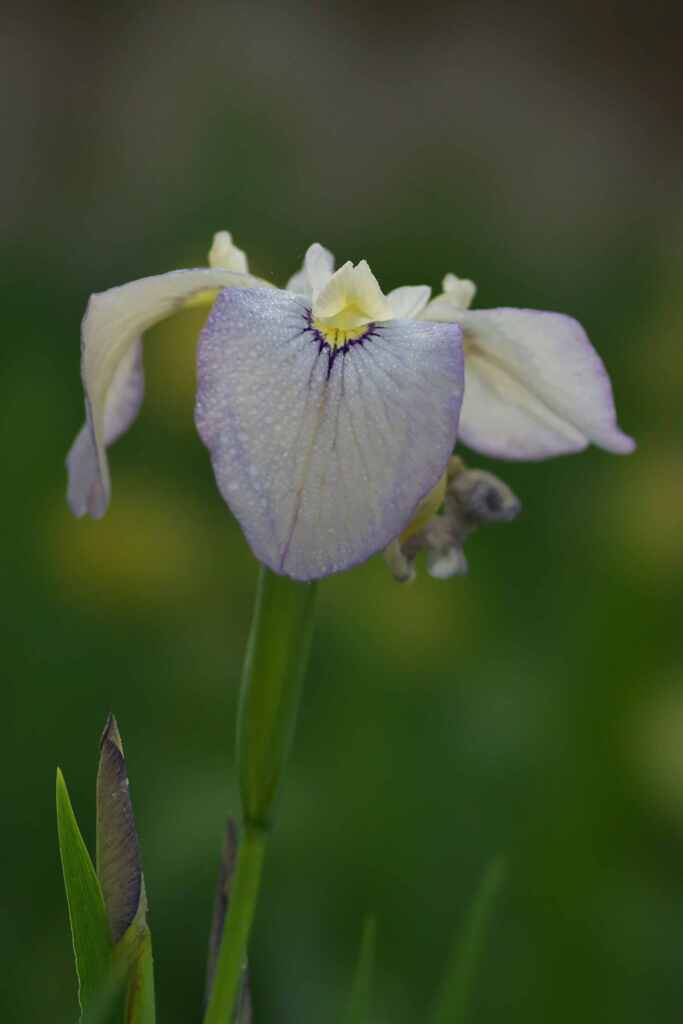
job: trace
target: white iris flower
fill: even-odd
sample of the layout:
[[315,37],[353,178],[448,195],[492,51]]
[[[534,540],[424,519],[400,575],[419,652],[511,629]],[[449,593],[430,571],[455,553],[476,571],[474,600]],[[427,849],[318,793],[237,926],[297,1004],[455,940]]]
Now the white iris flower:
[[310,581],[351,567],[397,540],[415,517],[437,509],[457,433],[473,449],[506,458],[535,459],[581,449],[591,441],[613,452],[631,452],[634,443],[618,429],[608,375],[578,322],[558,314],[518,310],[470,311],[473,283],[446,276],[443,294],[432,301],[428,286],[401,287],[385,296],[366,262],[334,269],[333,255],[316,243],[307,251],[304,266],[282,290],[248,273],[247,259],[226,231],[215,235],[207,269],[181,270],[136,281],[91,297],[82,325],[82,373],[87,420],[67,456],[69,502],[74,514],[99,518],[106,512],[111,490],[106,448],[129,427],[139,410],[143,393],[141,339],[145,330],[187,304],[214,302],[199,341],[196,422],[200,436],[209,449],[218,487],[243,529],[256,557],[274,571]]
[[145,330],[196,296],[221,288],[199,341],[196,423],[201,437],[209,449],[219,490],[239,521],[256,557],[274,571],[301,580],[312,580],[352,567],[388,545],[407,526],[421,501],[439,483],[453,449],[464,388],[462,332],[456,324],[412,320],[431,296],[428,287],[400,288],[385,297],[367,263],[346,264],[334,273],[332,256],[318,244],[309,248],[303,269],[282,291],[248,274],[246,259],[225,231],[215,236],[208,269],[182,270],[133,282],[91,297],[82,326],[82,376],[86,399],[86,422],[67,457],[70,506],[76,515],[103,516],[109,503],[110,485],[106,448],[129,427],[139,410],[143,389],[141,337]]

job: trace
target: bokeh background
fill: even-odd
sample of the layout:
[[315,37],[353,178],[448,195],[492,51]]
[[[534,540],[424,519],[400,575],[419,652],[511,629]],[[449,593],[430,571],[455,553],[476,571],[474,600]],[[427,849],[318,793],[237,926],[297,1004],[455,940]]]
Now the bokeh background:
[[224,817],[237,809],[232,747],[236,695],[257,566],[213,485],[207,456],[193,429],[194,342],[202,315],[189,311],[151,332],[146,349],[148,395],[140,421],[113,451],[114,501],[104,522],[76,522],[65,508],[63,456],[83,417],[78,368],[78,327],[88,293],[146,274],[203,264],[213,231],[229,227],[259,274],[284,283],[314,239],[344,258],[367,258],[386,289],[408,282],[438,285],[445,270],[475,278],[480,306],[513,305],[569,311],[582,321],[611,370],[623,427],[638,438],[638,453],[625,460],[595,451],[542,464],[495,466],[525,502],[521,519],[472,538],[468,579],[397,586],[379,559],[322,585],[312,665],[255,932],[252,966],[256,1024],[339,1021],[364,913],[379,917],[376,1024],[425,1021],[449,946],[487,861],[500,851],[508,855],[510,877],[481,968],[472,1022],[679,1022],[683,1008],[683,669],[681,627],[683,228],[680,38],[674,5],[452,3],[440,5],[149,3],[29,5],[4,14],[0,48],[3,154],[0,165],[2,537],[1,646],[3,668],[1,1014],[5,1021],[74,1021],[75,985],[55,834],[53,788],[56,763],[66,775],[84,833],[92,840],[97,740],[108,710],[116,711],[126,743],[151,908],[162,1022],[199,1021],[208,925]]

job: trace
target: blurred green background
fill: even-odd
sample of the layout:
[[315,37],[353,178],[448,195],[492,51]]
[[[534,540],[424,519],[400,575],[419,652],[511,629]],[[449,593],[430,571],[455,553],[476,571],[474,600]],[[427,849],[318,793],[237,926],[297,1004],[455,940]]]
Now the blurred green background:
[[78,363],[79,322],[89,293],[142,275],[203,264],[213,231],[229,227],[257,273],[282,283],[297,268],[309,242],[319,239],[341,258],[367,258],[386,290],[403,283],[438,283],[447,269],[479,282],[478,304],[560,309],[580,318],[611,371],[623,427],[640,442],[636,455],[624,460],[596,451],[534,465],[492,465],[524,500],[524,514],[515,524],[481,532],[469,543],[470,578],[440,584],[423,574],[412,588],[394,584],[380,558],[321,586],[318,628],[302,714],[256,926],[252,964],[256,1024],[336,1021],[350,981],[363,914],[372,909],[380,920],[375,1022],[397,1024],[426,1020],[449,944],[488,858],[506,852],[511,876],[481,968],[472,1022],[680,1021],[683,1010],[683,660],[681,656],[683,219],[679,41],[674,5],[453,3],[441,6],[199,3],[29,5],[5,16],[0,46],[4,153],[0,167],[3,345],[0,403],[2,462],[3,844],[1,1019],[66,1023],[76,1017],[75,986],[52,808],[55,765],[62,765],[84,832],[92,840],[97,739],[109,709],[116,711],[125,741],[144,855],[162,1024],[199,1020],[211,904],[224,818],[236,809],[232,746],[236,695],[257,567],[213,484],[207,456],[193,429],[194,342],[202,316],[190,311],[151,332],[146,349],[148,392],[141,420],[112,452],[114,503],[102,523],[74,521],[65,506],[63,457],[83,418]]

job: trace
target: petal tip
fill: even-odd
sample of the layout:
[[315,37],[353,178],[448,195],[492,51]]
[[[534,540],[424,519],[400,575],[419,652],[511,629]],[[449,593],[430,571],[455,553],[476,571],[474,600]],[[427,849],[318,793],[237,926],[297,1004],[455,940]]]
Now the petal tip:
[[620,455],[628,455],[633,453],[637,448],[637,444],[634,438],[620,431],[618,431],[615,435],[612,443],[608,449],[612,453]]
[[107,511],[109,500],[108,488],[103,483],[97,454],[97,450],[89,424],[86,423],[76,438],[65,460],[68,478],[67,489],[67,502],[74,516],[81,519],[87,515],[94,519],[101,519]]

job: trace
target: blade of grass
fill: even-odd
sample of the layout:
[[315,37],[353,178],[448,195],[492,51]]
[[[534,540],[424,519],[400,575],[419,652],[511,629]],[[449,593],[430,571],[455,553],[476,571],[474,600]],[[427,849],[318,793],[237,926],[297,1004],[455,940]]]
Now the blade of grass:
[[451,953],[432,1020],[432,1024],[465,1024],[470,1004],[473,985],[496,905],[507,874],[506,862],[503,857],[497,857],[487,867],[474,897],[464,928],[459,932]]
[[350,995],[343,1020],[343,1024],[369,1024],[372,981],[374,967],[376,944],[376,919],[368,916],[364,921],[359,952]]
[[56,801],[59,844],[78,981],[79,1001],[82,1015],[99,1001],[102,994],[111,981],[112,959],[112,944],[104,901],[95,870],[77,823],[62,773],[58,768],[56,783]]

